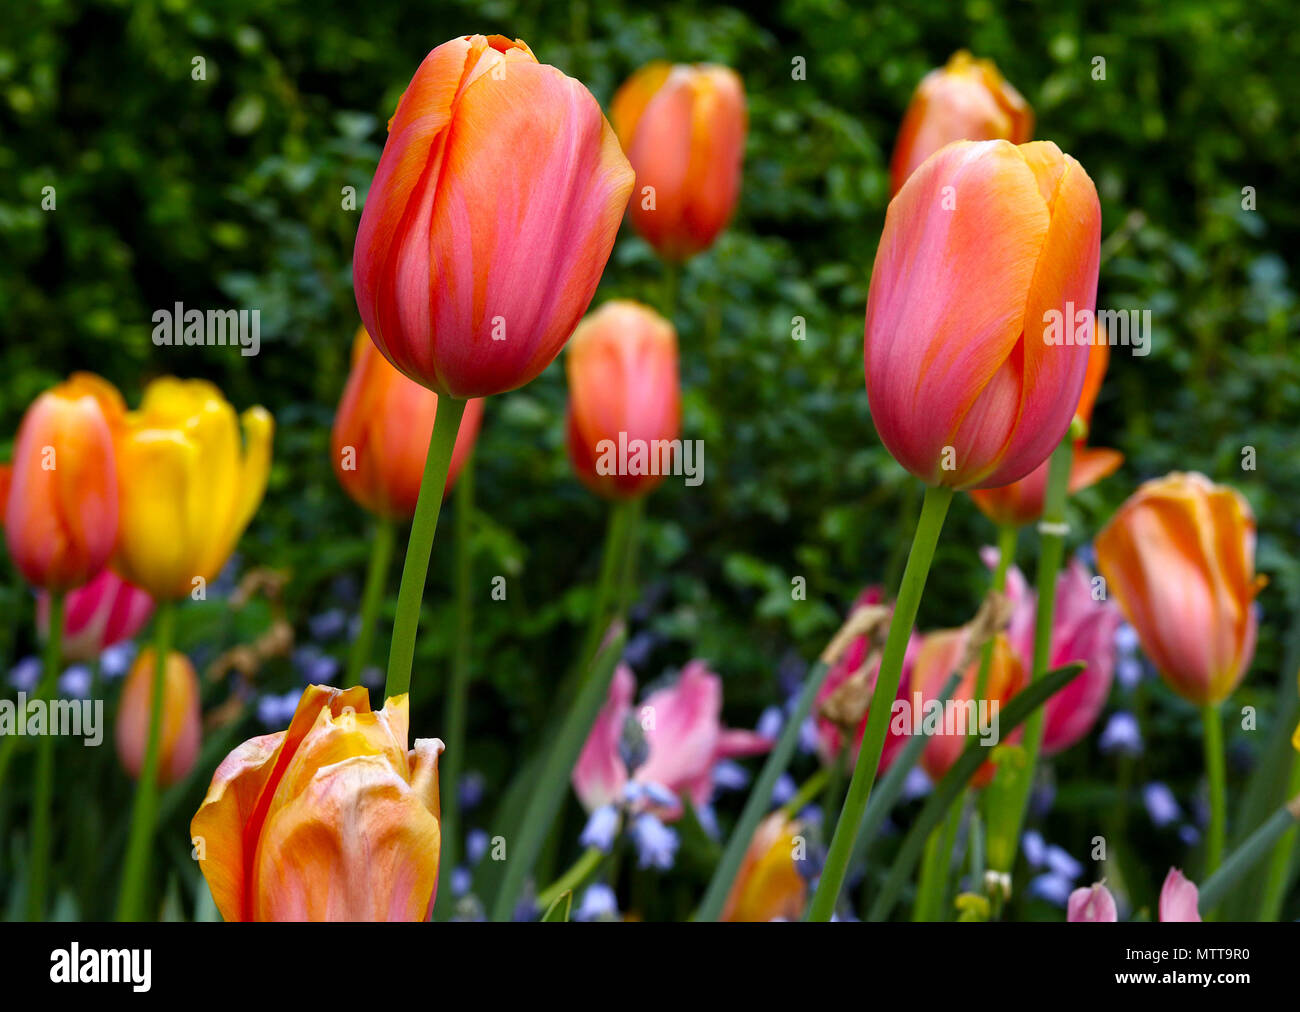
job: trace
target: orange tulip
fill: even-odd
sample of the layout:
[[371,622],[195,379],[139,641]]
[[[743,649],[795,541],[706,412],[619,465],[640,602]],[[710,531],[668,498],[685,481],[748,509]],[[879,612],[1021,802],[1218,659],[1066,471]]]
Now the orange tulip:
[[524,42],[477,35],[454,39],[431,51],[416,71],[389,124],[389,136],[366,201],[355,243],[353,277],[360,316],[378,348],[401,372],[430,389],[460,399],[500,393],[528,383],[555,358],[589,304],[609,256],[635,177],[595,99],[581,83],[538,61]]
[[675,65],[657,61],[642,68],[623,84],[611,103],[610,117],[636,174],[636,191],[629,211],[637,232],[666,260],[683,261],[712,245],[733,214],[739,193],[747,122],[744,88],[739,76],[729,68],[711,65]]
[[725,922],[767,922],[775,919],[796,920],[802,915],[807,893],[807,882],[798,869],[796,862],[802,828],[799,822],[787,819],[782,812],[777,811],[768,816],[758,827],[738,870],[720,919]]
[[[414,516],[438,403],[438,395],[402,375],[381,355],[362,327],[354,340],[351,369],[332,429],[332,456],[335,473],[345,490],[361,506],[384,518],[408,520]],[[467,403],[456,439],[443,495],[450,490],[473,448],[483,417],[483,399],[473,399]]]
[[[570,395],[567,413],[567,439],[570,459],[579,478],[598,494],[612,498],[634,498],[652,490],[668,470],[671,452],[680,452],[680,446],[663,453],[662,448],[679,437],[681,416],[676,332],[670,323],[650,308],[630,300],[609,301],[582,321],[573,335],[565,360]],[[618,466],[619,446],[627,446],[627,467]],[[640,458],[645,467],[636,464],[638,447],[645,447]]]
[[[982,719],[977,708],[980,702],[987,702],[987,718],[995,723],[994,704],[1000,710],[1026,683],[1026,672],[1005,634],[999,633],[994,640],[985,696],[980,700],[974,699],[980,661],[978,657],[968,665],[944,715],[944,723],[922,752],[921,765],[935,783],[946,774],[970,742],[971,714],[978,721]],[[943,686],[966,653],[969,635],[967,628],[934,632],[925,636],[912,670],[911,716],[924,722],[927,709],[935,706]],[[991,781],[996,770],[991,761],[981,765],[971,780],[972,786],[983,787]],[[895,714],[890,720],[903,721],[904,714]],[[954,715],[949,727],[948,710]]]
[[1094,310],[1099,260],[1100,210],[1095,188],[1083,167],[1048,141],[1015,146],[1005,141],[955,142],[928,159],[890,203],[872,274],[865,325],[865,376],[873,420],[883,443],[905,468],[931,485],[965,489],[1001,486],[1022,478],[1044,461],[1065,435],[1079,400],[1089,357],[1087,344],[1057,339],[1048,324],[1055,314],[1074,325],[1078,314]]
[[436,893],[440,850],[439,791],[437,761],[444,745],[437,739],[417,739],[408,753],[408,696],[390,697],[381,713],[371,712],[366,688],[337,689],[313,684],[305,690],[287,730],[250,739],[232,751],[217,769],[206,797],[190,826],[201,868],[220,912],[227,921],[427,920]]
[[[158,779],[164,785],[181,780],[189,773],[197,757],[201,739],[200,690],[198,679],[192,664],[184,654],[174,651],[169,653],[165,667],[162,720],[160,729]],[[117,721],[116,744],[120,761],[133,778],[138,778],[142,769],[149,733],[153,684],[156,668],[156,654],[151,646],[140,652],[125,678]]]
[[35,586],[55,592],[85,584],[107,564],[118,537],[118,473],[113,442],[115,429],[122,424],[126,407],[116,389],[97,375],[78,373],[36,399],[25,413],[16,440],[4,511],[4,524],[9,552],[26,580]]
[[[1022,526],[1038,521],[1043,513],[1050,457],[1027,476],[1008,485],[990,489],[972,490],[970,494],[977,507],[992,521],[1001,526]],[[1087,447],[1083,438],[1075,442],[1068,485],[1069,494],[1073,494],[1091,486],[1116,471],[1123,461],[1123,455],[1116,450]],[[1086,427],[1090,423],[1092,411],[1109,359],[1109,347],[1103,332],[1098,328],[1098,340],[1091,348],[1082,391],[1074,416]]]
[[901,126],[891,162],[891,194],[896,194],[910,175],[931,155],[951,142],[962,140],[978,141],[1003,139],[1015,144],[1027,143],[1033,136],[1034,118],[1032,110],[1015,88],[1005,81],[991,60],[973,58],[969,52],[961,49],[951,57],[946,66],[932,70],[923,79],[913,95]]
[[1256,524],[1248,502],[1235,489],[1215,484],[1201,474],[1174,473],[1144,483],[1120,508],[1094,541],[1098,568],[1138,636],[1143,648],[1173,690],[1198,705],[1216,704],[1231,694],[1244,676],[1254,652],[1258,620],[1252,602],[1266,581],[1254,572]]

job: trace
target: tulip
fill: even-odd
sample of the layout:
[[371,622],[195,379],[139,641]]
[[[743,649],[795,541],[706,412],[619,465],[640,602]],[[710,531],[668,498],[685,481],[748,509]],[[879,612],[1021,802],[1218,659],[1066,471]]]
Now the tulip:
[[[1042,747],[1046,755],[1056,754],[1081,740],[1095,724],[1108,697],[1113,679],[1115,656],[1114,637],[1123,616],[1112,602],[1094,597],[1092,576],[1077,559],[1060,575],[1057,584],[1048,668],[1053,669],[1078,661],[1085,662],[1084,671],[1050,698],[1044,708]],[[1006,594],[1013,608],[1007,635],[1026,671],[1032,665],[1037,598],[1018,568],[1008,570]],[[986,563],[992,565],[996,560],[986,555]]]
[[[930,485],[959,489],[1001,486],[1023,477],[1044,462],[1066,434],[1078,403],[1088,363],[1088,346],[1073,328],[1078,314],[1094,309],[1099,259],[1100,210],[1094,185],[1080,164],[1048,141],[1016,145],[1001,141],[953,143],[930,158],[910,178],[890,204],[872,272],[865,326],[865,377],[873,418],[883,443],[905,468]],[[1050,325],[1066,320],[1071,344]]]
[[673,65],[657,61],[642,68],[624,83],[613,99],[610,115],[619,139],[636,173],[636,194],[629,211],[637,232],[666,260],[678,263],[711,246],[731,218],[739,193],[747,122],[745,95],[740,77],[730,68],[712,65]]
[[[173,650],[167,655],[159,742],[158,783],[165,785],[184,779],[195,763],[201,739],[200,690],[198,679],[192,664],[184,654]],[[133,778],[139,778],[143,766],[150,724],[153,683],[156,666],[154,649],[147,647],[140,652],[125,678],[117,720],[116,743],[120,762]]]
[[[846,741],[844,714],[846,708],[855,718],[856,730],[848,757],[849,764],[855,763],[870,714],[870,701],[880,669],[881,657],[866,634],[852,640],[830,667],[814,699],[818,757],[828,766],[837,762]],[[911,669],[922,640],[913,632],[905,654],[902,674],[895,700],[909,699]],[[878,766],[878,772],[885,772],[906,743],[908,736],[891,725]],[[864,590],[855,601],[851,612],[867,606],[879,605],[884,599],[883,587],[873,586]]]
[[973,58],[969,52],[962,50],[953,54],[946,66],[932,70],[924,77],[913,95],[901,126],[891,161],[891,194],[896,194],[910,175],[929,157],[949,143],[964,140],[972,141],[1005,140],[1017,145],[1028,142],[1033,135],[1034,117],[1032,110],[1017,90],[1004,80],[992,60]]
[[[148,384],[140,409],[129,414],[118,448],[121,477],[121,532],[115,566],[123,577],[159,600],[177,600],[218,576],[264,495],[269,470],[273,421],[261,406],[246,411],[237,422],[234,411],[214,385],[202,380],[182,381],[168,376]],[[243,429],[243,450],[240,445],[240,421]]]
[[[351,369],[332,429],[331,444],[334,471],[346,491],[360,505],[383,519],[410,520],[415,511],[438,403],[438,395],[401,374],[381,355],[362,327],[354,340]],[[483,401],[477,398],[467,403],[457,434],[444,491],[448,493],[473,449],[483,416]]]
[[438,760],[443,744],[437,739],[417,739],[408,753],[408,696],[389,697],[382,712],[371,712],[365,688],[339,689],[312,684],[304,692],[287,730],[253,738],[236,747],[218,767],[207,794],[190,827],[202,871],[219,911],[227,921],[278,921],[427,920],[436,893],[440,847]]
[[1229,696],[1242,679],[1253,655],[1258,624],[1252,602],[1265,581],[1254,574],[1255,521],[1248,502],[1234,489],[1214,484],[1201,474],[1174,473],[1147,482],[1123,504],[1095,540],[1098,567],[1147,653],[1173,691],[1198,705],[1217,704]]
[[[1025,477],[1006,486],[971,491],[972,502],[991,520],[1000,526],[1018,527],[1037,522],[1042,517],[1050,462],[1050,457]],[[1077,439],[1074,445],[1067,488],[1070,495],[1091,486],[1114,472],[1123,463],[1123,454],[1111,449],[1087,447],[1083,439]],[[1091,417],[1092,409],[1109,357],[1109,347],[1099,329],[1099,339],[1090,352],[1084,384],[1075,415],[1085,428]]]
[[[679,438],[681,417],[676,334],[672,324],[648,307],[630,300],[608,301],[580,323],[571,340],[565,361],[570,393],[566,422],[569,457],[579,478],[596,493],[616,499],[635,498],[652,490],[670,469],[670,451],[658,452]],[[617,447],[629,446],[628,468],[617,467]],[[636,460],[630,453],[639,445],[645,446],[644,467],[632,467]]]
[[364,207],[355,243],[353,277],[359,315],[378,348],[399,371],[430,389],[459,400],[505,392],[531,381],[555,358],[589,304],[609,256],[635,177],[595,99],[579,82],[538,61],[524,42],[476,35],[451,40],[430,52],[410,81],[389,124],[389,135]]
[[1067,922],[1114,922],[1118,920],[1117,906],[1111,892],[1101,883],[1097,883],[1092,886],[1072,890],[1067,902]]
[[[147,593],[126,582],[109,569],[104,569],[86,585],[68,593],[65,603],[62,655],[71,661],[92,662],[106,649],[137,635],[154,612],[154,603]],[[37,611],[38,629],[42,637],[48,636],[49,598],[43,594],[38,597]]]
[[802,826],[779,811],[771,814],[760,824],[739,868],[720,919],[725,922],[766,922],[775,920],[795,921],[801,916],[807,893],[807,883],[796,864],[798,850],[801,844]]
[[[713,766],[725,759],[761,754],[772,748],[773,740],[751,732],[723,728],[721,724],[722,681],[702,660],[688,662],[675,684],[653,693],[633,712],[632,702],[636,686],[634,673],[624,663],[617,667],[607,699],[582,749],[572,774],[574,789],[588,812],[621,800],[627,782],[659,785],[679,797],[688,796],[697,809],[706,804],[712,795]],[[634,769],[629,771],[622,744],[630,718],[644,737],[645,753]],[[679,800],[673,803],[650,802],[649,807],[663,819],[677,819],[684,811]]]
[[[1170,868],[1161,890],[1158,909],[1159,922],[1200,922],[1198,888],[1177,869]],[[1067,904],[1067,921],[1072,922],[1095,921],[1115,922],[1118,918],[1114,898],[1104,884],[1098,883],[1092,886],[1073,890]]]
[[119,468],[114,455],[114,430],[121,424],[124,408],[120,395],[110,384],[93,374],[79,373],[35,399],[24,415],[15,442],[3,512],[6,541],[15,564],[31,585],[58,593],[82,585],[104,568],[118,539]]
[[[951,729],[945,714],[943,727],[933,734],[921,755],[921,765],[931,780],[938,782],[958,759],[970,740],[971,716],[980,719],[977,702],[987,701],[987,715],[996,728],[996,714],[1026,683],[1026,672],[1005,634],[1000,633],[994,638],[986,691],[982,700],[975,700],[975,687],[980,665],[978,657],[967,663],[960,681],[946,708],[959,716]],[[963,628],[926,634],[916,655],[911,676],[913,721],[918,708],[923,720],[928,706],[939,698],[942,686],[968,655],[969,629]],[[971,779],[972,786],[981,787],[989,784],[996,770],[992,761],[983,764]],[[893,718],[901,724],[907,716]],[[905,733],[912,728],[899,727]]]

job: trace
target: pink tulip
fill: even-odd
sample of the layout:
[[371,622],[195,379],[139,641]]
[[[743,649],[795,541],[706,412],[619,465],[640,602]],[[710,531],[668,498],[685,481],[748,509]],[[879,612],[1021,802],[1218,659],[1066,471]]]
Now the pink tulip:
[[[103,650],[136,635],[148,621],[154,610],[154,602],[146,592],[123,580],[109,569],[104,569],[88,583],[68,594],[66,600],[62,653],[68,660],[86,662],[94,660]],[[43,593],[38,596],[37,611],[38,630],[43,638],[48,632],[49,597]]]
[[[1092,591],[1092,576],[1077,559],[1058,578],[1051,646],[1048,662],[1049,670],[1080,660],[1087,664],[1083,673],[1058,692],[1045,704],[1042,747],[1045,754],[1056,754],[1081,740],[1095,723],[1110,693],[1115,661],[1114,637],[1123,615],[1110,600],[1095,600]],[[1037,597],[1018,568],[1012,565],[1008,570],[1006,592],[1014,609],[1007,635],[1027,671],[1032,666]],[[997,552],[986,548],[982,554],[989,567],[996,566]]]
[[1097,883],[1092,886],[1076,889],[1070,895],[1067,902],[1067,922],[1116,922],[1118,918],[1115,900],[1103,883]]
[[[1179,869],[1170,868],[1160,894],[1158,912],[1159,922],[1200,922],[1198,888]],[[1116,904],[1112,895],[1103,883],[1097,883],[1092,886],[1074,890],[1067,901],[1067,922],[1101,921],[1114,922],[1118,920]]]
[[[617,668],[606,703],[600,712],[573,771],[572,782],[581,802],[589,811],[619,801],[630,776],[618,748],[629,715],[640,723],[648,750],[645,761],[631,774],[634,783],[662,785],[680,798],[686,795],[697,808],[707,804],[711,796],[713,767],[721,760],[761,754],[771,748],[774,741],[752,732],[724,728],[721,724],[722,681],[703,661],[697,660],[687,663],[676,683],[651,694],[634,712],[635,675],[625,664]],[[650,805],[662,819],[677,819],[684,812],[680,800],[675,805]]]

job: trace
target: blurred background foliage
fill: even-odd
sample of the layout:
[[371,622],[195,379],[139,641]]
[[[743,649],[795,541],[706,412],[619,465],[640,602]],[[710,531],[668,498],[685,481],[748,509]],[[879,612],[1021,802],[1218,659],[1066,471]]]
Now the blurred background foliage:
[[[1116,348],[1090,442],[1124,451],[1124,469],[1071,504],[1072,543],[1082,546],[1140,480],[1174,469],[1197,469],[1243,490],[1260,518],[1259,568],[1269,575],[1256,663],[1235,701],[1258,708],[1258,732],[1229,719],[1232,795],[1295,716],[1297,649],[1292,620],[1300,604],[1297,437],[1300,391],[1292,252],[1300,239],[1300,112],[1295,99],[1300,36],[1290,0],[853,3],[849,0],[788,0],[741,9],[692,3],[568,2],[317,3],[39,0],[7,7],[0,39],[0,455],[31,398],[75,368],[103,373],[135,403],[146,380],[164,373],[212,378],[239,409],[261,402],[277,419],[274,469],[265,502],[241,545],[242,564],[288,572],[282,604],[300,651],[261,670],[257,689],[283,694],[346,654],[346,639],[311,619],[352,608],[368,551],[369,519],[343,495],[331,471],[327,442],[357,320],[349,269],[359,211],[345,206],[348,186],[361,207],[398,96],[426,51],[458,33],[493,32],[526,39],[539,58],[585,81],[604,106],[628,73],[650,59],[723,62],[739,70],[748,91],[750,123],[742,198],[733,228],[684,270],[677,313],[686,390],[684,436],[705,440],[705,485],[693,490],[669,480],[649,500],[642,588],[629,655],[644,682],[698,655],[724,676],[728,723],[749,726],[820,649],[863,584],[897,581],[920,496],[884,450],[872,430],[862,375],[862,311],[888,195],[888,159],[904,106],[920,77],[960,47],[993,59],[1037,111],[1038,133],[1081,159],[1101,193],[1107,248],[1098,304],[1153,312],[1154,342],[1147,358]],[[584,619],[606,512],[571,476],[562,445],[563,371],[558,364],[525,389],[491,400],[476,454],[475,578],[478,591],[468,767],[482,773],[489,806],[524,756],[545,741],[553,693]],[[1093,737],[1050,764],[1058,791],[1042,832],[1084,861],[1101,812],[1127,809],[1132,894],[1150,903],[1167,866],[1193,860],[1176,827],[1154,828]],[[1143,753],[1130,782],[1163,781],[1191,814],[1203,792],[1196,712],[1148,680]],[[961,497],[951,512],[920,619],[922,629],[958,625],[972,614],[988,579],[973,549],[992,540],[992,527]],[[452,638],[450,535],[436,544],[414,680],[417,734],[437,734]],[[262,353],[246,359],[230,348],[154,348],[151,313],[174,304],[260,309]],[[264,631],[272,611],[260,603],[230,619],[222,602],[183,608],[181,640],[201,662]],[[648,247],[625,227],[597,297],[664,302],[664,273]],[[177,797],[166,826],[182,887],[194,886],[183,829],[221,751],[219,742]],[[3,604],[7,664],[34,651],[30,598],[10,569]],[[671,893],[645,900],[648,916],[684,915],[709,870],[686,862]],[[100,915],[112,898],[88,872],[78,909]],[[258,730],[253,706],[225,735],[235,741]],[[397,568],[374,660],[383,662]],[[1019,563],[1031,573],[1036,539],[1023,535]],[[494,575],[507,577],[507,601],[490,600]],[[226,701],[228,685],[208,683],[211,705]],[[1021,899],[1021,916],[1060,914]],[[790,581],[802,576],[808,600],[793,600]],[[1254,187],[1257,210],[1243,210],[1243,187]],[[1242,470],[1244,447],[1255,447],[1256,470]],[[806,339],[792,340],[795,316],[806,321]],[[1135,706],[1117,687],[1111,708]],[[567,864],[572,832],[554,860]],[[57,210],[40,206],[51,185]]]

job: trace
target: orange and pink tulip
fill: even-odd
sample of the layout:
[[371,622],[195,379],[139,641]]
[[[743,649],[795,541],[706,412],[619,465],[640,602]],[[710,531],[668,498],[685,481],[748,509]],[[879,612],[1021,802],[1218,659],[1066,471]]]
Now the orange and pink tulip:
[[[135,636],[145,625],[154,612],[154,601],[146,592],[123,580],[110,569],[105,568],[86,585],[68,593],[65,602],[62,654],[67,660],[87,662],[92,661],[107,648]],[[48,634],[49,598],[42,593],[38,599],[38,627],[42,637]]]
[[713,65],[675,65],[657,61],[640,69],[616,92],[609,115],[636,174],[636,187],[629,213],[635,230],[667,261],[680,262],[710,247],[729,222],[739,197],[747,122],[744,88],[738,75],[729,68]]
[[[201,737],[200,689],[197,674],[187,656],[173,650],[167,657],[164,674],[162,715],[159,737],[158,783],[166,785],[182,780],[192,768],[197,758]],[[116,725],[116,747],[121,764],[133,778],[139,778],[142,769],[149,735],[153,686],[156,669],[156,653],[150,646],[140,652],[125,678]]]
[[807,882],[797,867],[798,850],[807,844],[799,838],[804,830],[798,820],[788,820],[782,812],[777,811],[768,816],[760,823],[741,863],[720,918],[723,922],[769,922],[775,920],[795,921],[802,915],[807,895]]
[[1094,309],[1100,250],[1100,209],[1094,185],[1080,164],[1051,143],[955,142],[931,157],[911,176],[889,206],[872,273],[865,324],[865,376],[873,420],[884,445],[905,468],[930,485],[962,489],[994,487],[1018,480],[1043,463],[1067,432],[1078,404],[1088,363],[1088,344],[1058,341],[1048,333],[1053,311],[1071,321]]
[[388,138],[365,203],[355,243],[353,274],[356,300],[364,325],[385,357],[405,375],[440,394],[462,399],[502,393],[531,381],[557,356],[590,302],[607,261],[633,185],[634,174],[596,100],[581,83],[538,61],[524,41],[476,35],[453,39],[431,51],[413,75],[390,122]]

